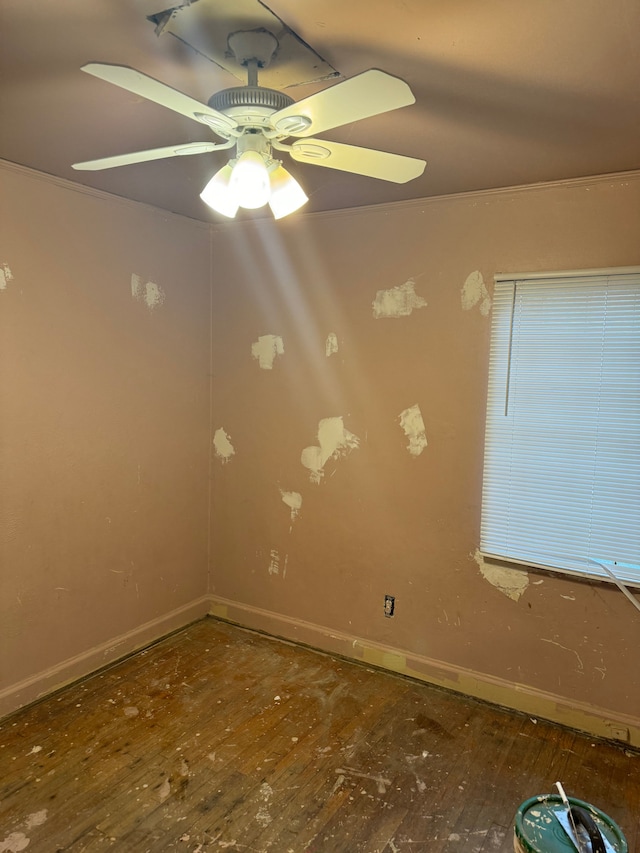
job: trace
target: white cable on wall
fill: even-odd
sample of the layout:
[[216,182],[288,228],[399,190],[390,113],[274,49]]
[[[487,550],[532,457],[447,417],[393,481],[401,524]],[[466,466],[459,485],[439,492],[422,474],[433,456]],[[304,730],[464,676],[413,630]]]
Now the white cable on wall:
[[616,585],[631,602],[636,609],[640,611],[640,603],[637,598],[633,595],[629,589],[610,569],[606,564],[590,557],[591,560],[605,570],[605,571],[611,578]]

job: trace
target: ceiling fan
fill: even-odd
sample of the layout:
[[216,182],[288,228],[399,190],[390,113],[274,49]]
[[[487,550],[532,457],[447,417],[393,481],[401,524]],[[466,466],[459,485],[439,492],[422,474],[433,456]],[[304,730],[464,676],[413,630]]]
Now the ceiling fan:
[[114,156],[72,164],[75,170],[99,170],[176,156],[191,155],[235,148],[235,156],[215,174],[201,193],[201,199],[216,211],[228,217],[234,217],[239,208],[258,208],[268,203],[276,220],[291,213],[308,200],[301,186],[273,155],[274,151],[287,153],[297,161],[403,184],[421,175],[426,165],[424,160],[315,138],[311,135],[414,103],[415,99],[406,82],[377,69],[371,69],[297,102],[285,93],[258,85],[258,69],[266,67],[277,50],[278,41],[267,29],[235,32],[228,39],[229,47],[239,64],[248,70],[248,84],[244,86],[225,89],[214,94],[206,105],[129,67],[91,62],[83,66],[81,70],[207,125],[223,142],[194,142]]

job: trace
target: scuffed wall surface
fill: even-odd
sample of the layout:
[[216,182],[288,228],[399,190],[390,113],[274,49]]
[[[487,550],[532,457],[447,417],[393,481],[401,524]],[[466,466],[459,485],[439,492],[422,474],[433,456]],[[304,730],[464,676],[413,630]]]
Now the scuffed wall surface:
[[26,679],[207,594],[207,502],[209,442],[209,234],[204,227],[144,207],[78,192],[33,173],[6,167],[0,168],[1,192],[0,264],[3,268],[0,315],[0,689]]
[[[484,422],[493,275],[498,272],[622,266],[640,263],[640,180],[637,175],[627,181],[613,180],[438,200],[304,218],[222,227],[214,231],[213,348],[213,395],[216,417],[233,439],[235,454],[229,463],[214,458],[212,592],[223,599],[275,613],[338,632],[624,714],[639,715],[640,679],[635,652],[640,641],[640,619],[625,598],[612,587],[517,569],[488,570],[478,557]],[[250,347],[266,335],[277,335],[283,343],[269,370],[260,370]],[[343,442],[318,439],[321,423],[343,426]],[[293,492],[301,496],[295,520],[282,496]],[[384,594],[395,595],[395,615],[391,620],[383,615]],[[341,344],[327,359],[329,336]]]

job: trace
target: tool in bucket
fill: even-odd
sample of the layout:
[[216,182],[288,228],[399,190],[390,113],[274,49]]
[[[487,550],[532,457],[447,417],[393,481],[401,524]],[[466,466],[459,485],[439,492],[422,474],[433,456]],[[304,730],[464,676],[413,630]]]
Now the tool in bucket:
[[556,782],[559,794],[546,794],[530,798],[519,807],[515,820],[513,845],[515,853],[628,853],[627,843],[621,830],[613,820],[594,806],[572,797],[567,797],[561,784]]
[[595,822],[587,812],[577,806],[571,806],[561,783],[556,781],[556,786],[566,810],[566,815],[556,811],[555,816],[567,833],[579,853],[611,853],[614,849],[606,843]]

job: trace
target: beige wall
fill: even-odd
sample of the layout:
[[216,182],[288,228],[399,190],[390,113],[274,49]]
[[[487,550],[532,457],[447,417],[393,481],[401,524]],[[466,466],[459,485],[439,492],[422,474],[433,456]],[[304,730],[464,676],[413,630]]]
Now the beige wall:
[[67,679],[86,672],[184,622],[193,612],[193,601],[206,600],[209,400],[209,230],[190,221],[102,195],[91,195],[41,175],[6,166],[1,169],[0,262],[0,709],[8,710]]
[[[636,728],[640,722],[639,615],[615,588],[530,571],[482,572],[474,557],[479,541],[484,420],[490,326],[489,298],[495,273],[640,264],[640,176],[622,180],[601,180],[411,203],[216,230],[214,234],[213,357],[214,429],[224,429],[235,452],[223,444],[214,459],[212,581],[214,612],[283,635],[586,727],[595,725],[588,717],[616,718]],[[347,433],[341,455],[327,459],[320,482],[313,482],[300,457],[305,448],[318,446],[319,420],[339,417]],[[404,286],[426,302],[404,316],[374,318],[373,304],[378,292]],[[416,404],[423,418],[427,447],[413,456],[398,417]],[[283,351],[266,370],[252,354],[252,344],[265,335],[281,336]],[[280,491],[298,493],[303,504],[294,519]],[[385,593],[397,597],[394,619],[382,615]],[[326,341],[330,332],[337,336],[339,351],[327,357]],[[388,306],[403,295],[396,291],[383,299]],[[517,700],[514,683],[528,700]]]
[[[603,734],[640,738],[640,678],[635,652],[640,642],[640,619],[622,595],[611,587],[514,569],[501,576],[477,562],[491,290],[494,273],[640,264],[640,175],[420,202],[257,224],[209,227],[6,165],[1,169],[0,258],[0,714],[211,610],[214,614]],[[410,447],[399,417],[418,406],[426,432]],[[396,596],[395,618],[383,617],[384,594]],[[401,316],[373,316],[375,299],[383,311],[414,310]],[[211,513],[208,490],[209,450],[213,450]]]

